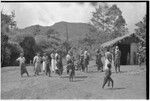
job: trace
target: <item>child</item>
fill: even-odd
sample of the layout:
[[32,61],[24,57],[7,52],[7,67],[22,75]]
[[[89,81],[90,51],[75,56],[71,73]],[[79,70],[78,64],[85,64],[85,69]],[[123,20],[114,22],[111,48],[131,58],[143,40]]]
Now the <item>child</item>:
[[[111,81],[112,83],[112,89],[113,87],[113,81],[111,77],[111,63],[109,62],[106,64],[108,68],[105,70],[105,75],[103,85],[102,87],[103,89],[106,83]],[[109,61],[109,60],[108,59],[108,61]]]
[[25,62],[25,58],[23,57],[23,53],[21,53],[19,58],[16,60],[19,61],[20,66],[21,70],[21,78],[23,74],[26,73],[29,78],[29,75],[26,68]]

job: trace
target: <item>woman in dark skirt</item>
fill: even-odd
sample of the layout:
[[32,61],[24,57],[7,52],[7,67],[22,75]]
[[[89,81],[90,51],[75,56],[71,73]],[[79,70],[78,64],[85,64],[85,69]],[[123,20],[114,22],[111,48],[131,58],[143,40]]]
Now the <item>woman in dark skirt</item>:
[[103,65],[103,64],[101,60],[102,56],[99,49],[98,48],[96,55],[96,62],[98,72],[99,70],[103,71],[103,67],[102,69]]
[[23,53],[21,53],[19,58],[16,60],[19,61],[20,66],[21,70],[21,78],[23,74],[26,73],[28,77],[29,75],[26,68],[25,59],[23,56]]
[[56,62],[57,69],[58,67],[57,73],[60,77],[61,76],[63,71],[62,59],[60,55],[58,54],[56,58],[57,64]]
[[82,53],[80,57],[80,65],[83,73],[85,71],[84,60],[84,54]]
[[46,57],[45,55],[46,68],[45,67],[46,71],[46,76],[48,74],[50,78],[51,71],[50,69],[51,61],[50,63],[51,59],[50,55],[48,56],[49,55],[45,53]]
[[69,80],[70,82],[73,81],[73,77],[75,76],[75,69],[73,57],[70,61],[69,66],[68,64],[69,68]]

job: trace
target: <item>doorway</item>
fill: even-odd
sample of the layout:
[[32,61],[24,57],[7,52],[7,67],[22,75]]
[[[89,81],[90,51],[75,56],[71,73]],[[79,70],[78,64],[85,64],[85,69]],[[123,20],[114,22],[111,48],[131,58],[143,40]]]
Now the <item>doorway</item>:
[[128,54],[130,54],[130,44],[118,44],[118,46],[121,52],[121,56],[120,65],[127,65],[128,63]]

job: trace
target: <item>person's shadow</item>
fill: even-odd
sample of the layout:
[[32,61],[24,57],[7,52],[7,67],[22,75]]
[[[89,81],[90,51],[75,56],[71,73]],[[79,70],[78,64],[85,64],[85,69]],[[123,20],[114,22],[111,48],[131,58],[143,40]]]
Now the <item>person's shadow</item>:
[[107,90],[122,90],[127,88],[121,87],[123,88],[119,87],[121,88],[107,88]]
[[[80,78],[83,79],[88,77],[86,76],[76,76],[73,78]],[[63,76],[60,78],[69,78],[68,74],[67,76]]]
[[[85,78],[86,80],[87,76],[75,76],[73,80],[73,82],[79,82],[84,81]],[[63,76],[60,78],[69,78],[68,74],[67,76]]]

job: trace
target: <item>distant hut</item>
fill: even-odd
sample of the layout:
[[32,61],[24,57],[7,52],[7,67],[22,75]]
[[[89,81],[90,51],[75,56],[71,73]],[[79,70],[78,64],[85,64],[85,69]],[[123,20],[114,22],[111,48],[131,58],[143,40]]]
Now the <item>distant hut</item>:
[[137,57],[136,52],[137,54],[137,48],[138,48],[137,46],[139,42],[145,42],[145,40],[138,35],[134,33],[130,33],[132,34],[127,34],[123,36],[119,37],[107,42],[102,44],[101,47],[104,48],[111,48],[117,45],[119,48],[121,52],[121,61],[120,59],[121,65],[128,65],[126,64],[131,65],[136,65],[137,63]]

